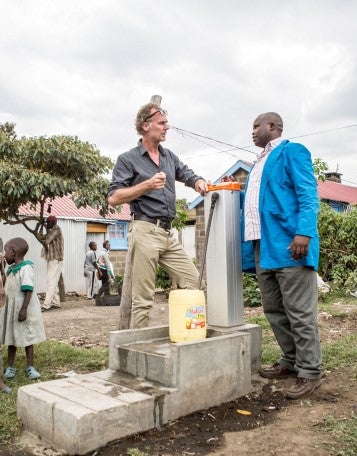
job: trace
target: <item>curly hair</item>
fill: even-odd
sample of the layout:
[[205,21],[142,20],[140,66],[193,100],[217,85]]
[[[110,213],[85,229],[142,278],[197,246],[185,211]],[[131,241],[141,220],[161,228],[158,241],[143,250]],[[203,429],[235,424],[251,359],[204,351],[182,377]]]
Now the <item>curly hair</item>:
[[153,108],[157,110],[161,110],[160,106],[154,103],[150,103],[143,105],[139,110],[137,114],[135,122],[135,126],[136,130],[139,135],[142,135],[144,132],[142,125],[145,121],[150,115]]

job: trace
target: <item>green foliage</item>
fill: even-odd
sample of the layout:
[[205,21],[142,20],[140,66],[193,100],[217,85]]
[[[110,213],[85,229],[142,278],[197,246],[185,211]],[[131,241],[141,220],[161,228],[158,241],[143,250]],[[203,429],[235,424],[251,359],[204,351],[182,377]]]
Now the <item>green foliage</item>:
[[114,283],[118,288],[122,287],[124,279],[125,278],[121,275],[116,275],[114,278]]
[[187,213],[188,207],[187,200],[185,199],[177,199],[176,202],[176,216],[172,223],[173,227],[180,231],[184,228],[186,223],[188,219],[188,215]]
[[157,288],[165,290],[169,290],[172,286],[172,282],[167,272],[159,265],[157,268],[155,286]]
[[116,275],[114,278],[113,283],[111,287],[112,289],[113,287],[113,291],[119,293],[117,294],[121,294],[123,285],[124,277],[121,275]]
[[243,302],[246,307],[256,307],[261,306],[261,296],[256,275],[245,273],[243,273]]
[[[0,185],[2,190],[0,194],[0,219],[4,220],[11,224],[21,223],[41,241],[41,237],[38,234],[43,224],[45,207],[56,197],[70,195],[77,207],[84,207],[88,205],[98,209],[103,216],[109,212],[108,203],[106,198],[109,184],[109,180],[104,177],[114,165],[109,158],[101,156],[99,151],[95,146],[71,136],[34,137],[18,139],[11,124],[4,124],[0,129]],[[30,217],[22,220],[18,218],[19,207],[28,203],[33,207],[39,205],[40,217]],[[34,231],[25,222],[30,219],[39,221]]]
[[321,159],[320,158],[316,158],[315,160],[314,158],[313,165],[314,173],[318,180],[325,181],[325,175],[324,173],[328,171],[329,168],[327,163]]
[[9,137],[14,138],[16,137],[15,126],[15,124],[14,123],[6,122],[4,124],[0,124],[0,132],[3,132],[9,136]]
[[327,204],[321,203],[318,222],[318,226],[320,237],[320,257],[319,272],[324,281],[333,282],[333,288],[347,287],[347,291],[353,291],[357,284],[357,208],[355,207],[349,212],[340,213],[332,210]]

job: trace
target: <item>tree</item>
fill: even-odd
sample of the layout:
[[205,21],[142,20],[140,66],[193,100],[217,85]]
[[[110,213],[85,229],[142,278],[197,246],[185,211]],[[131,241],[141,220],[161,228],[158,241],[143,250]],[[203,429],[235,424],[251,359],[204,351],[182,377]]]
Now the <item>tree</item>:
[[326,162],[319,158],[315,158],[317,159],[314,159],[313,164],[314,173],[318,180],[325,181],[325,172],[328,171],[329,168],[327,162]]
[[[29,231],[42,243],[43,238],[42,234],[45,217],[45,208],[55,198],[70,195],[77,207],[84,207],[89,206],[99,209],[102,216],[110,211],[106,198],[110,181],[103,176],[109,172],[113,165],[112,161],[108,158],[100,156],[100,152],[95,146],[71,136],[64,136],[17,138],[13,124],[6,123],[0,126],[0,219],[11,225],[21,224]],[[19,207],[28,204],[33,208],[39,205],[39,216],[19,217]],[[34,229],[29,224],[30,220],[37,222]]]
[[[106,197],[109,186],[109,180],[104,177],[114,165],[109,158],[100,156],[100,152],[95,146],[71,136],[64,136],[17,138],[13,123],[0,124],[0,219],[11,225],[21,224],[36,237],[39,242],[44,245],[43,229],[45,220],[45,209],[51,201],[58,197],[70,195],[78,208],[89,206],[98,209],[102,216],[109,212],[115,210],[109,208]],[[39,215],[20,217],[19,207],[28,204],[33,208],[39,207]],[[59,282],[61,301],[63,301],[65,293],[62,275]],[[34,228],[29,222],[36,222]]]

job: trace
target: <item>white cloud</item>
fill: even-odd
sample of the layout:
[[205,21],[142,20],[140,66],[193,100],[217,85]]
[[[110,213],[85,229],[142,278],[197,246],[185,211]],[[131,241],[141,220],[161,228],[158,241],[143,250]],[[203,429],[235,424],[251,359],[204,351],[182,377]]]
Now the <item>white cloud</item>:
[[[317,0],[313,2],[305,0],[291,2],[255,0],[247,3],[240,0],[183,0],[179,2],[132,0],[85,0],[53,2],[42,0],[15,0],[3,4],[0,25],[1,70],[0,75],[0,122],[16,121],[18,133],[28,135],[74,134],[97,145],[102,153],[114,158],[137,142],[134,120],[138,108],[156,93],[161,94],[173,125],[239,146],[251,146],[251,124],[258,113],[274,110],[281,114],[285,123],[285,135],[289,137],[356,124],[357,116],[356,78],[357,36],[355,21],[357,7],[354,1]],[[357,145],[357,127],[301,138],[314,156],[327,160],[332,170],[338,165],[346,180],[357,183],[356,149]],[[231,152],[235,157],[178,134],[171,130],[166,144],[199,173],[212,180],[239,159],[252,160],[255,155],[239,151]],[[231,148],[217,144],[218,149],[226,150]]]

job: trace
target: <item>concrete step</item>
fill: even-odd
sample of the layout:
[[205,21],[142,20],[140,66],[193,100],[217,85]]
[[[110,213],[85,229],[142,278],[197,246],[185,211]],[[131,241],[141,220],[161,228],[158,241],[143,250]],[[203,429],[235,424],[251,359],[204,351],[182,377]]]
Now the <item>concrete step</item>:
[[[117,439],[163,425],[169,421],[196,411],[218,405],[248,393],[251,389],[251,365],[260,349],[261,331],[259,327],[245,325],[237,330],[210,329],[206,339],[180,343],[170,343],[168,327],[157,327],[134,330],[112,331],[109,338],[109,370],[58,380],[37,383],[18,388],[18,415],[27,430],[39,435],[68,454],[84,454]],[[255,353],[253,358],[251,352],[252,348]]]
[[107,370],[89,374],[79,375],[74,377],[28,385],[20,388],[18,392],[18,416],[22,421],[25,428],[34,433],[40,435],[53,444],[56,448],[64,450],[68,454],[83,454],[122,437],[144,431],[163,424],[169,420],[170,416],[165,416],[163,404],[166,396],[176,391],[162,385],[136,379],[128,375]]

